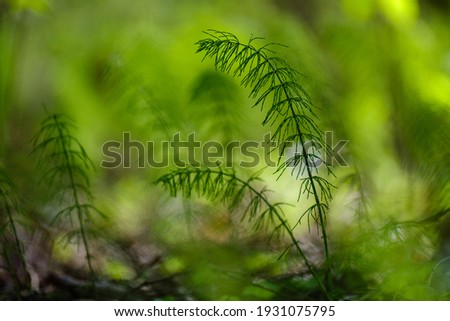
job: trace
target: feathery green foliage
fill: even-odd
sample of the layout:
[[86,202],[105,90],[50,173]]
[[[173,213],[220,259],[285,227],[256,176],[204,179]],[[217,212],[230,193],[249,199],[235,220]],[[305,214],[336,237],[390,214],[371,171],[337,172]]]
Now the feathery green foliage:
[[[197,52],[204,52],[206,57],[212,58],[217,69],[223,72],[242,77],[241,85],[250,88],[250,97],[256,99],[254,106],[260,106],[261,110],[267,110],[262,125],[275,126],[273,138],[281,148],[277,171],[281,176],[289,167],[300,182],[299,198],[303,195],[314,198],[314,203],[303,213],[299,216],[298,223],[306,215],[309,224],[311,217],[321,229],[325,256],[325,283],[324,292],[327,293],[331,286],[331,277],[329,271],[329,252],[326,216],[332,196],[331,190],[334,186],[319,172],[319,165],[325,164],[328,175],[333,173],[325,157],[330,151],[324,140],[324,136],[317,123],[319,119],[309,96],[296,79],[297,72],[289,66],[282,58],[270,56],[275,52],[270,49],[273,44],[268,44],[258,48],[253,45],[254,41],[261,38],[252,37],[247,44],[241,43],[235,35],[225,32],[210,30],[205,33],[210,37],[197,42]],[[234,206],[242,200],[243,190],[248,187],[253,191],[250,206],[247,210],[253,217],[258,216],[256,227],[265,220],[274,221],[274,217],[278,222],[277,229],[282,228],[289,234],[295,247],[303,258],[308,268],[322,285],[292,233],[293,228],[289,227],[279,209],[279,204],[272,206],[266,200],[264,190],[260,192],[251,189],[249,184],[255,177],[246,182],[238,178],[234,172],[227,174],[221,170],[217,172],[209,170],[196,170],[182,169],[162,177],[156,182],[163,182],[174,196],[179,188],[185,196],[190,196],[193,189],[200,194],[228,201]],[[281,163],[281,157],[285,154],[286,148],[293,144],[300,149],[293,156]],[[261,201],[268,206],[265,210],[261,209]],[[213,173],[217,175],[214,180],[210,177]],[[242,187],[235,193],[236,186]],[[320,150],[326,155],[320,155]]]
[[[19,208],[16,189],[13,183],[1,167],[0,169],[0,233],[3,256],[9,272],[13,279],[16,293],[18,298],[21,296],[20,291],[23,289],[30,290],[31,288],[30,277],[27,268],[23,244],[18,233],[18,223],[14,217],[15,213],[19,213]],[[13,265],[14,257],[18,257],[18,266]],[[25,274],[23,279],[19,278],[20,270]]]
[[98,209],[91,204],[92,195],[90,191],[90,181],[88,171],[93,168],[93,164],[79,141],[72,135],[71,131],[74,126],[73,122],[66,116],[62,114],[53,114],[45,118],[41,124],[40,128],[33,140],[34,144],[34,151],[40,154],[38,166],[43,172],[43,180],[49,186],[55,188],[60,191],[62,199],[65,205],[55,216],[53,221],[54,223],[65,220],[69,221],[71,226],[74,227],[74,232],[68,233],[65,237],[70,241],[73,236],[80,236],[84,249],[93,287],[94,287],[95,273],[92,264],[92,260],[91,251],[89,245],[87,225],[93,213],[102,215]]
[[206,168],[183,168],[173,171],[158,178],[155,183],[163,186],[170,191],[171,196],[176,197],[179,193],[185,197],[191,197],[194,192],[199,196],[203,196],[213,201],[217,200],[227,204],[231,211],[239,206],[245,199],[249,200],[243,212],[242,220],[254,221],[254,229],[267,228],[274,227],[274,233],[279,234],[286,233],[292,242],[291,247],[293,247],[303,259],[309,271],[316,279],[326,295],[327,291],[316,272],[309,261],[293,233],[293,229],[289,224],[284,214],[282,207],[283,203],[271,203],[267,194],[269,192],[266,187],[259,189],[254,185],[262,180],[257,173],[245,180],[238,177],[234,169],[228,170],[219,168],[214,169]]
[[[9,178],[1,178],[0,211],[0,299],[88,299],[107,292],[112,284],[112,299],[134,299],[134,289],[146,291],[145,299],[323,299],[319,287],[294,247],[298,243],[323,283],[323,251],[320,210],[329,238],[333,283],[330,293],[333,299],[355,300],[425,300],[450,298],[450,148],[449,37],[449,1],[364,1],[241,1],[239,6],[229,1],[167,1],[44,1],[0,0],[0,166]],[[253,172],[247,168],[223,166],[224,176],[217,167],[193,169],[189,179],[182,169],[173,177],[178,195],[183,194],[182,186],[197,195],[190,187],[199,175],[211,186],[199,192],[228,203],[241,202],[232,212],[217,203],[205,204],[202,198],[168,200],[147,184],[165,169],[105,168],[95,178],[80,159],[76,159],[92,183],[87,192],[78,187],[79,202],[92,204],[88,192],[100,196],[110,221],[101,231],[102,240],[93,237],[94,228],[101,232],[96,220],[84,221],[95,272],[102,277],[94,293],[76,264],[88,272],[76,210],[59,215],[51,229],[46,225],[60,210],[74,204],[67,174],[35,182],[55,164],[56,157],[43,157],[38,165],[26,155],[37,115],[36,104],[54,105],[74,118],[80,129],[70,133],[81,141],[95,164],[110,158],[103,147],[132,162],[148,141],[142,159],[167,160],[172,147],[166,142],[177,133],[182,137],[195,131],[196,141],[242,142],[259,139],[262,133],[277,131],[284,155],[280,156],[279,170],[268,168],[258,176],[268,181],[249,180]],[[341,156],[351,167],[332,169],[352,185],[339,180],[339,192],[320,179],[329,179],[326,165],[316,166],[325,153],[319,141],[325,123],[332,125],[334,136],[351,141]],[[259,196],[246,186],[242,198],[237,197],[243,185],[238,178],[260,192],[264,186],[277,192],[263,192],[271,206],[298,195],[302,198],[293,208],[279,204],[296,239],[289,239],[288,231]],[[240,37],[214,31],[199,35],[208,17]],[[65,235],[80,243],[81,263],[74,247],[61,248],[53,243]],[[288,49],[244,36],[252,32],[289,45]],[[261,239],[272,232],[282,233],[280,245]],[[22,269],[24,260],[32,280],[32,294],[25,288],[29,286]],[[200,55],[194,54],[193,43],[204,38]],[[248,237],[248,226],[269,229]],[[276,261],[284,246],[291,251],[282,260]],[[312,233],[320,235],[302,235],[310,222]],[[311,77],[312,81],[299,76],[291,67]],[[244,92],[256,94],[254,98],[242,100]],[[256,109],[241,109],[260,100]],[[83,178],[76,173],[76,182],[86,185]],[[118,148],[105,142],[122,141]],[[21,241],[26,258],[19,257]],[[308,149],[303,154],[301,135]],[[325,108],[318,111],[311,101]],[[179,156],[188,156],[183,146]],[[254,123],[265,119],[265,127]],[[240,79],[248,88],[239,88]],[[292,155],[291,145],[299,149]],[[282,174],[277,184],[272,179]],[[209,54],[201,65],[203,54]]]
[[[261,110],[267,109],[262,125],[276,126],[273,137],[281,147],[280,155],[284,154],[287,147],[292,144],[300,147],[301,151],[296,153],[283,162],[279,162],[278,171],[281,175],[288,168],[297,173],[297,179],[301,179],[299,196],[314,197],[314,203],[306,212],[301,215],[299,220],[305,216],[313,218],[320,226],[323,240],[326,265],[328,265],[329,255],[328,236],[326,228],[327,220],[326,216],[332,196],[330,191],[334,186],[319,174],[318,164],[325,164],[329,175],[333,173],[325,157],[321,155],[314,149],[321,150],[326,154],[331,152],[325,142],[323,133],[317,125],[319,119],[309,96],[296,79],[297,72],[283,59],[271,56],[274,52],[271,48],[275,44],[267,44],[258,48],[253,45],[254,41],[261,38],[252,37],[247,44],[241,43],[237,37],[231,33],[211,30],[205,33],[211,37],[197,42],[197,52],[204,52],[206,57],[213,58],[216,69],[242,78],[240,85],[251,88],[250,97],[256,99],[254,106],[260,106]],[[327,273],[327,287],[331,286],[331,274]],[[314,148],[312,152],[307,148],[307,144]]]

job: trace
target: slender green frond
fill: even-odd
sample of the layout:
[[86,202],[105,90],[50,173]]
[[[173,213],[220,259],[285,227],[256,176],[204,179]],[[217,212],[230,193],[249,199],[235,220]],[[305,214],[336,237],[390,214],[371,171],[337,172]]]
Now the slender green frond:
[[[283,59],[273,56],[272,44],[267,44],[258,48],[252,44],[259,38],[251,38],[247,44],[240,42],[238,38],[231,33],[209,29],[206,33],[209,37],[196,42],[198,53],[204,53],[204,59],[207,57],[213,59],[215,67],[223,72],[242,77],[241,82],[242,86],[250,88],[250,97],[256,99],[255,106],[259,106],[266,114],[262,124],[276,127],[273,137],[281,147],[281,156],[285,153],[287,143],[292,143],[300,146],[300,154],[279,164],[277,171],[281,176],[287,168],[292,168],[291,173],[301,180],[299,196],[304,195],[313,197],[314,201],[313,210],[307,211],[309,223],[309,216],[319,225],[322,233],[326,261],[329,261],[328,238],[326,227],[328,206],[332,198],[331,190],[333,186],[324,178],[319,176],[319,166],[324,165],[327,169],[327,173],[333,175],[330,165],[323,160],[324,156],[331,151],[324,141],[324,136],[316,122],[318,118],[309,95],[296,79],[297,72]],[[330,287],[330,273],[326,272],[327,286]],[[323,157],[318,151],[323,150]]]
[[254,222],[254,228],[257,229],[273,227],[276,233],[286,233],[289,237],[298,253],[301,256],[310,272],[317,280],[326,294],[327,292],[325,287],[307,258],[285,216],[282,207],[283,203],[278,203],[272,204],[268,197],[266,188],[258,189],[252,183],[261,179],[255,175],[246,180],[239,178],[234,170],[226,170],[219,168],[215,169],[205,168],[180,168],[164,175],[158,178],[154,183],[161,185],[170,192],[171,195],[175,197],[180,194],[181,196],[190,197],[195,193],[199,196],[205,197],[213,201],[220,201],[228,205],[232,210],[241,203],[245,195],[248,197],[249,201],[243,213],[242,219]]
[[[0,235],[2,250],[2,254],[7,266],[8,271],[13,279],[15,288],[18,298],[20,298],[22,289],[31,290],[30,276],[27,268],[23,243],[19,235],[18,229],[20,225],[15,217],[20,211],[17,199],[17,190],[12,181],[5,172],[3,168],[0,168]],[[12,260],[10,259],[14,252],[19,259],[19,266],[13,264]],[[25,275],[25,279],[19,278],[17,271],[18,269],[22,270]]]
[[[92,197],[90,187],[89,170],[93,169],[93,164],[80,142],[73,136],[72,131],[75,127],[72,121],[66,116],[62,114],[53,114],[45,118],[33,139],[34,147],[33,153],[39,155],[38,165],[42,174],[42,178],[48,186],[52,186],[63,195],[70,195],[68,204],[54,216],[52,223],[68,221],[73,228],[76,221],[75,230],[69,233],[76,233],[79,238],[81,238],[86,254],[86,258],[92,282],[92,286],[95,287],[95,274],[92,265],[92,257],[86,231],[86,225],[91,218],[92,213],[100,214],[102,213],[89,203]],[[73,235],[69,236],[65,235],[68,239],[72,239]]]

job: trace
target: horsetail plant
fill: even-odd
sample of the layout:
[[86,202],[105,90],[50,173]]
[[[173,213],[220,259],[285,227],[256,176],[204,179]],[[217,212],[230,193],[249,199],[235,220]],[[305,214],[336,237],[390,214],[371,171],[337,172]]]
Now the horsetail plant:
[[279,234],[286,232],[291,240],[293,246],[303,259],[308,270],[315,278],[325,294],[327,295],[327,291],[316,272],[307,258],[295,236],[284,214],[282,207],[283,203],[271,203],[267,194],[269,192],[266,187],[260,188],[255,186],[257,182],[262,180],[256,173],[246,180],[239,177],[234,169],[221,169],[220,167],[213,169],[205,167],[206,168],[181,168],[173,171],[158,178],[155,183],[163,186],[170,191],[171,196],[176,197],[179,193],[184,197],[191,197],[194,192],[199,196],[204,196],[213,201],[220,201],[229,205],[230,211],[236,208],[247,198],[249,200],[243,212],[242,220],[255,221],[254,225],[254,229],[266,228],[270,226],[275,226],[274,233]]
[[55,216],[52,223],[56,223],[65,220],[69,221],[72,228],[74,228],[73,232],[68,233],[64,236],[70,241],[74,235],[80,237],[84,248],[91,281],[92,288],[95,290],[95,280],[96,276],[92,264],[92,258],[88,236],[88,229],[87,225],[93,213],[103,215],[96,207],[91,204],[92,195],[90,189],[90,182],[88,173],[94,166],[80,142],[72,135],[71,131],[74,126],[73,121],[63,114],[50,114],[42,122],[38,131],[33,140],[34,147],[33,152],[40,154],[40,158],[37,166],[43,170],[43,177],[45,182],[50,186],[56,187],[60,191],[64,206]]
[[[256,99],[255,105],[266,111],[262,126],[275,127],[273,138],[281,148],[276,173],[281,176],[288,168],[299,181],[299,200],[302,195],[313,199],[313,204],[304,212],[299,215],[298,222],[294,227],[290,227],[282,214],[280,204],[270,205],[264,191],[257,191],[250,184],[254,177],[247,181],[238,178],[233,170],[230,175],[221,170],[201,169],[180,169],[161,177],[156,181],[168,187],[173,195],[180,189],[185,196],[189,196],[194,188],[199,194],[237,203],[242,197],[242,190],[248,189],[252,197],[251,206],[249,211],[254,217],[258,216],[257,224],[266,219],[279,221],[277,226],[289,234],[293,245],[327,296],[331,288],[331,281],[327,224],[327,214],[334,186],[322,175],[334,175],[330,165],[326,160],[331,154],[331,150],[324,140],[324,132],[318,127],[319,118],[308,94],[296,79],[298,73],[284,60],[275,56],[272,47],[276,44],[267,44],[258,48],[252,44],[260,38],[252,37],[248,43],[241,43],[236,36],[231,33],[213,30],[204,33],[210,37],[197,42],[197,53],[204,53],[204,59],[208,57],[214,60],[215,69],[237,77],[242,77],[241,86],[250,88],[250,98]],[[325,283],[321,279],[311,265],[293,234],[293,230],[306,215],[309,224],[311,218],[317,223],[323,242],[325,260],[324,267]],[[287,147],[296,146],[294,155],[281,162],[281,157],[286,155]],[[210,175],[216,175],[216,180],[211,180]],[[260,204],[266,205],[266,209],[261,209]],[[325,171],[319,168],[323,163]]]
[[213,59],[217,70],[236,76],[243,76],[240,85],[251,88],[250,97],[256,99],[254,106],[259,106],[263,111],[266,104],[269,104],[262,124],[276,127],[273,137],[281,147],[280,156],[284,154],[290,143],[300,147],[301,152],[296,151],[294,155],[283,162],[279,162],[278,171],[282,174],[287,168],[291,168],[301,182],[299,196],[313,197],[314,203],[300,216],[299,221],[305,216],[313,218],[321,229],[325,258],[326,284],[329,290],[331,286],[331,276],[329,272],[329,252],[326,214],[332,197],[331,192],[333,185],[319,174],[318,165],[324,164],[329,175],[333,173],[325,157],[316,152],[321,149],[326,154],[331,154],[330,148],[324,142],[324,135],[317,124],[318,117],[308,94],[296,79],[297,72],[284,60],[278,57],[270,57],[275,52],[269,48],[275,44],[267,44],[259,48],[254,47],[252,43],[259,38],[252,37],[247,44],[241,43],[236,36],[230,33],[212,30],[205,33],[211,37],[197,42],[197,53],[204,52],[205,56]]
[[[5,261],[7,269],[11,276],[14,283],[14,287],[17,298],[21,298],[21,290],[31,290],[31,279],[27,269],[24,247],[18,231],[18,225],[17,220],[14,218],[14,214],[19,214],[19,206],[17,200],[17,190],[13,183],[4,170],[5,169],[0,168],[0,232],[3,257]],[[21,277],[19,272],[23,272],[23,276]],[[17,263],[13,261],[18,261]]]

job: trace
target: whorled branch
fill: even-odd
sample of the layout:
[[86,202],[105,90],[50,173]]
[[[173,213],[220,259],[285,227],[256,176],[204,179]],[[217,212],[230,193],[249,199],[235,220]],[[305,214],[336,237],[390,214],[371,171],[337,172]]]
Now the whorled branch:
[[[43,172],[43,177],[49,186],[55,187],[70,199],[67,206],[58,212],[55,216],[53,222],[60,221],[65,218],[69,220],[72,226],[75,218],[77,225],[77,230],[75,234],[81,235],[82,244],[86,253],[86,258],[92,282],[93,287],[95,287],[94,279],[95,275],[92,265],[92,258],[90,250],[86,225],[88,221],[91,217],[92,213],[103,215],[98,209],[89,202],[92,197],[90,190],[90,183],[88,171],[93,167],[92,162],[79,141],[72,135],[71,130],[74,126],[72,121],[63,114],[54,114],[48,116],[41,124],[40,128],[34,138],[34,148],[33,152],[41,154],[38,164],[38,168]],[[65,236],[70,238],[73,233],[69,233]]]
[[239,178],[234,170],[224,170],[219,167],[215,169],[207,168],[181,168],[173,171],[158,178],[155,183],[161,185],[167,189],[170,193],[174,197],[180,194],[185,197],[191,197],[194,193],[207,198],[213,201],[221,201],[227,204],[232,209],[237,207],[243,200],[246,195],[250,200],[244,211],[242,219],[247,218],[254,222],[255,229],[271,225],[275,225],[275,230],[281,233],[286,233],[290,238],[292,245],[303,259],[308,269],[318,282],[325,294],[327,294],[327,290],[316,273],[306,256],[294,234],[282,210],[282,203],[277,203],[273,204],[269,201],[266,188],[257,189],[253,183],[261,180],[256,174],[246,180]]
[[[329,252],[326,214],[328,209],[333,185],[319,175],[319,165],[325,164],[329,175],[333,173],[325,158],[315,150],[321,150],[325,155],[330,154],[330,149],[326,144],[323,138],[323,133],[317,125],[318,117],[314,111],[314,107],[308,94],[296,79],[297,72],[284,60],[278,57],[271,57],[273,44],[268,44],[258,48],[253,45],[254,41],[261,38],[251,38],[247,44],[241,43],[236,36],[230,33],[212,30],[205,33],[211,37],[197,42],[197,52],[204,52],[206,57],[212,58],[217,69],[223,72],[242,77],[241,84],[251,89],[250,97],[256,99],[255,106],[260,106],[262,110],[266,109],[266,114],[262,124],[276,127],[273,137],[281,147],[281,155],[283,155],[287,146],[294,144],[300,147],[301,151],[279,165],[278,170],[281,174],[288,168],[292,168],[297,171],[297,179],[302,175],[300,187],[300,195],[312,196],[315,204],[299,217],[307,216],[312,217],[320,227],[323,240],[326,263],[326,270],[327,287],[331,288],[331,278],[328,270],[329,258]],[[312,144],[314,148],[312,152],[308,151]]]

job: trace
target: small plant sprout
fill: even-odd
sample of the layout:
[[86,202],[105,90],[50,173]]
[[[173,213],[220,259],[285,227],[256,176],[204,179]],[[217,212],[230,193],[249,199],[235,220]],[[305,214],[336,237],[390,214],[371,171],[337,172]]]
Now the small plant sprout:
[[92,263],[92,257],[88,235],[89,230],[88,226],[93,214],[103,215],[91,202],[92,196],[90,189],[90,182],[88,173],[94,166],[80,142],[74,137],[71,131],[74,127],[73,121],[63,114],[50,114],[42,122],[38,131],[33,140],[34,146],[34,153],[39,153],[39,157],[38,167],[43,171],[43,179],[48,186],[54,187],[60,192],[64,204],[62,209],[57,212],[53,220],[54,223],[64,221],[68,221],[74,230],[64,236],[69,241],[75,236],[80,237],[86,255],[86,259],[93,289],[95,289],[95,279],[96,277]]

